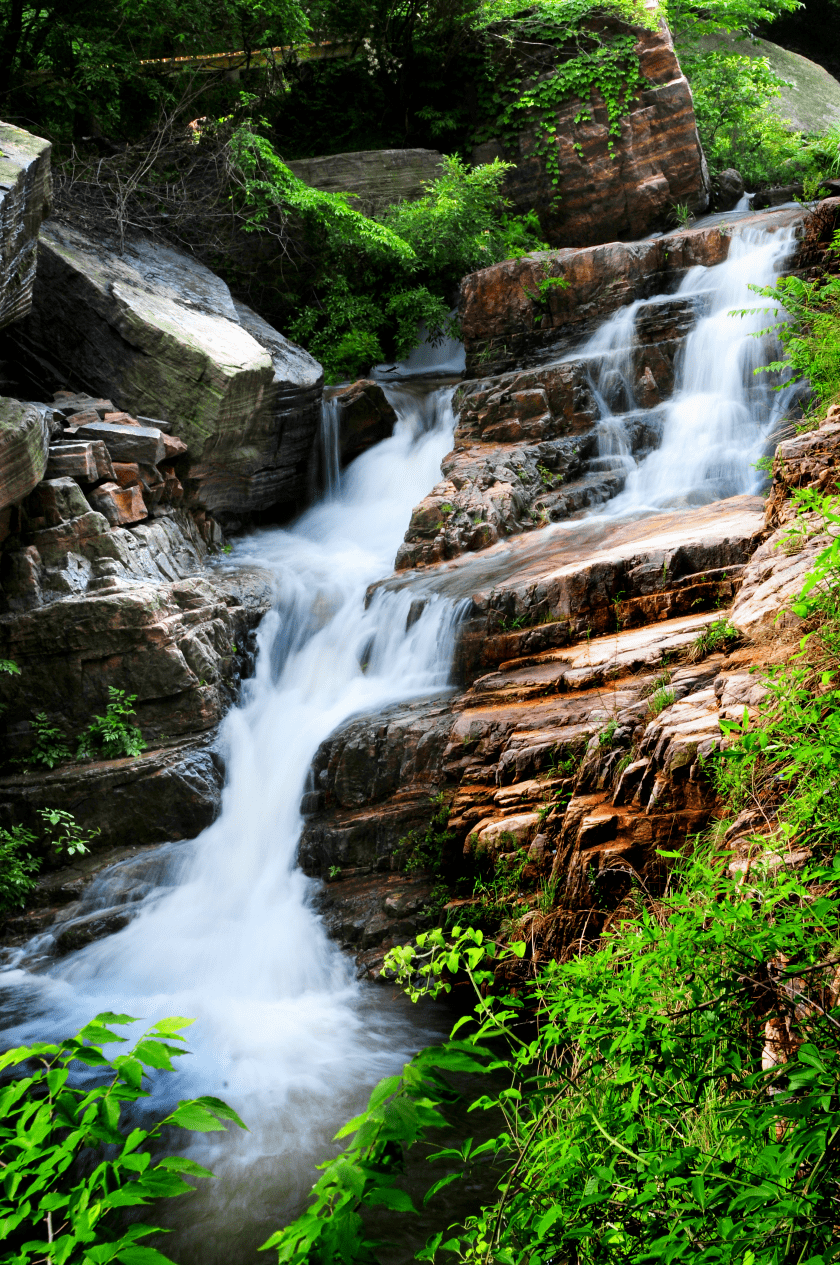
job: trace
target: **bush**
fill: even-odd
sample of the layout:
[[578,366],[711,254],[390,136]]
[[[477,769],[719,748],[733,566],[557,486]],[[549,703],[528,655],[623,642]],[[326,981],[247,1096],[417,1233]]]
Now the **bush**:
[[0,828],[0,912],[23,906],[29,894],[37,884],[37,876],[43,864],[43,847],[52,848],[58,858],[69,858],[86,853],[92,840],[99,834],[98,829],[88,833],[80,827],[72,813],[59,809],[45,808],[38,811],[44,823],[44,835],[40,845],[40,854],[33,855],[32,848],[38,842],[36,834],[19,825],[7,830]]
[[[0,1135],[3,1157],[3,1181],[0,1187],[0,1236],[7,1265],[35,1265],[46,1260],[56,1265],[105,1265],[114,1260],[126,1265],[166,1265],[170,1258],[138,1241],[161,1230],[138,1221],[126,1226],[124,1210],[194,1191],[186,1179],[213,1176],[194,1161],[174,1155],[153,1161],[166,1129],[179,1128],[202,1132],[223,1130],[229,1122],[245,1127],[234,1111],[218,1099],[207,1097],[179,1102],[174,1110],[147,1129],[123,1119],[124,1108],[148,1096],[149,1071],[172,1071],[172,1058],[187,1052],[174,1043],[185,1041],[179,1032],[193,1021],[181,1018],[161,1019],[125,1053],[108,1058],[102,1045],[127,1041],[112,1029],[137,1022],[133,1017],[105,1012],[99,1015],[74,1037],[55,1045],[43,1043],[12,1049],[0,1056],[4,1087],[0,1096]],[[79,1084],[79,1065],[88,1070]]]
[[136,715],[132,706],[138,695],[128,695],[123,691],[109,686],[109,700],[104,716],[95,716],[79,740],[76,758],[80,760],[91,759],[97,756],[111,760],[123,756],[137,756],[147,747],[139,727],[128,723]]

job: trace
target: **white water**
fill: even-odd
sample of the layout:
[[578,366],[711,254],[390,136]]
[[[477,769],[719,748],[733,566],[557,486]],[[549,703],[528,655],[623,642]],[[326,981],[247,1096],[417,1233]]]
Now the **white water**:
[[[245,685],[241,706],[229,714],[222,729],[228,774],[220,817],[186,852],[179,884],[149,901],[126,929],[67,958],[39,977],[14,969],[0,976],[6,996],[26,996],[31,1014],[6,1040],[67,1033],[103,1009],[122,1011],[151,1020],[169,1015],[196,1016],[189,1037],[194,1054],[162,1088],[171,1097],[197,1093],[220,1093],[240,1111],[253,1132],[240,1156],[249,1164],[250,1214],[253,1220],[254,1163],[271,1155],[275,1188],[278,1155],[287,1155],[287,1190],[299,1198],[312,1179],[311,1164],[377,1077],[400,1067],[424,1038],[355,983],[347,959],[329,941],[307,899],[311,884],[294,865],[301,824],[299,806],[312,759],[319,744],[348,716],[447,687],[457,611],[443,599],[432,600],[406,632],[411,595],[378,593],[365,610],[367,585],[389,572],[412,508],[434,484],[452,437],[451,389],[441,389],[424,400],[395,388],[390,395],[401,417],[394,435],[354,462],[334,496],[310,511],[291,530],[266,530],[239,547],[237,562],[253,560],[277,574],[278,603],[260,627],[256,676]],[[283,1222],[274,1188],[275,1227]]]
[[[388,572],[412,509],[438,479],[440,460],[450,447],[453,423],[446,389],[428,396],[421,407],[406,386],[388,388],[402,420],[394,436],[360,458],[337,481],[337,428],[324,428],[327,498],[290,529],[260,532],[238,548],[235,560],[272,568],[278,579],[277,608],[261,625],[257,671],[222,729],[229,774],[220,818],[193,845],[185,845],[179,885],[148,901],[130,926],[35,977],[19,969],[0,975],[0,989],[28,1015],[6,1040],[62,1035],[106,1007],[152,1019],[171,1014],[198,1016],[189,1041],[195,1053],[168,1086],[170,1097],[210,1091],[235,1104],[254,1131],[245,1144],[222,1144],[211,1161],[226,1177],[185,1211],[193,1227],[206,1220],[196,1258],[203,1264],[252,1258],[253,1247],[286,1218],[309,1186],[314,1158],[323,1156],[335,1127],[355,1110],[369,1083],[399,1065],[422,1037],[353,980],[345,960],[328,941],[308,902],[310,886],[294,863],[301,822],[298,808],[314,752],[322,740],[351,715],[446,687],[458,611],[435,596],[407,631],[411,592],[378,593],[366,611],[365,588]],[[789,400],[751,370],[770,358],[767,346],[750,335],[767,317],[730,317],[730,309],[763,305],[747,286],[772,282],[791,247],[791,234],[734,236],[726,264],[689,273],[679,293],[709,297],[709,309],[686,341],[674,396],[664,407],[662,445],[637,465],[631,452],[623,414],[632,408],[630,344],[638,303],[624,309],[600,329],[585,351],[602,357],[596,381],[602,412],[599,435],[599,467],[628,470],[626,489],[604,512],[627,517],[668,506],[705,502],[758,487],[759,477],[753,467]],[[188,1243],[175,1254],[186,1261],[192,1250]],[[247,1242],[236,1237],[248,1223]]]
[[[775,358],[773,340],[753,336],[772,322],[767,302],[749,288],[773,283],[794,245],[794,230],[747,230],[733,237],[726,262],[711,268],[695,267],[685,276],[677,296],[705,298],[707,309],[689,334],[678,356],[674,395],[663,405],[664,424],[660,445],[637,464],[632,457],[621,413],[634,407],[631,380],[631,335],[639,302],[621,310],[595,334],[583,351],[603,357],[595,382],[602,414],[599,430],[599,454],[602,460],[609,455],[629,471],[625,488],[603,511],[610,516],[626,517],[659,509],[704,504],[734,495],[757,491],[763,481],[754,464],[763,454],[789,407],[794,389],[775,391],[775,378],[754,371]],[[766,309],[744,317],[732,313],[751,308]],[[617,408],[608,403],[609,394],[621,402]]]

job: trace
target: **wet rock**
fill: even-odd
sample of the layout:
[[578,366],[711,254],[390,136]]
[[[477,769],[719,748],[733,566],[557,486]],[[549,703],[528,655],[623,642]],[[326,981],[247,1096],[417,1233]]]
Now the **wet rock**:
[[360,380],[335,392],[331,397],[331,404],[338,411],[339,459],[343,467],[369,448],[391,435],[398,416],[389,403],[381,386],[372,380]]
[[192,839],[217,817],[220,805],[223,774],[211,740],[200,738],[146,751],[138,757],[61,766],[51,771],[30,769],[0,778],[0,816],[5,827],[21,821],[36,826],[38,809],[45,804],[72,812],[88,831],[99,830],[91,846],[97,852],[130,842],[134,845],[158,843],[171,839]]
[[[318,423],[323,378],[319,364],[242,305],[234,303],[225,284],[190,257],[174,249],[140,239],[129,243],[122,255],[105,240],[95,240],[69,227],[50,224],[41,241],[32,313],[13,335],[25,349],[48,359],[71,378],[83,378],[119,409],[88,408],[96,417],[70,412],[72,400],[63,403],[72,425],[95,428],[112,425],[108,436],[116,441],[116,424],[103,420],[109,412],[127,410],[133,417],[164,418],[188,450],[192,501],[216,512],[242,515],[270,508],[292,509],[305,501],[307,465]],[[111,452],[118,460],[158,462],[181,451],[160,451],[156,440],[153,453]],[[122,444],[139,444],[150,427],[126,427]]]
[[[530,365],[543,354],[570,349],[602,323],[606,316],[634,300],[674,291],[690,267],[713,266],[727,259],[731,235],[759,228],[784,228],[805,223],[809,213],[806,208],[790,208],[758,217],[750,215],[725,226],[696,227],[629,244],[613,242],[580,250],[572,249],[538,252],[473,273],[462,281],[459,309],[467,360],[467,377],[477,377]],[[539,287],[552,278],[560,278],[566,285],[541,292]]]
[[737,170],[731,168],[723,171],[715,178],[714,197],[715,211],[732,211],[746,191],[743,179]]

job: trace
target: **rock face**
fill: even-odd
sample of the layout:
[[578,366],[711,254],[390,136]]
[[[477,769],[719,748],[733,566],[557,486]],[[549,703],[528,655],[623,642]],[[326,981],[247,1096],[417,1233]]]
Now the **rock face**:
[[433,150],[407,149],[403,150],[364,151],[316,157],[292,161],[287,164],[294,174],[311,187],[328,192],[347,192],[354,196],[353,207],[368,215],[375,215],[389,205],[419,198],[424,193],[424,184],[440,176],[441,153]]
[[[620,135],[612,137],[606,104],[596,91],[588,101],[575,98],[562,102],[551,120],[552,165],[558,185],[552,183],[542,149],[542,127],[535,122],[520,132],[514,147],[498,147],[515,165],[505,189],[522,212],[536,207],[547,240],[553,245],[582,247],[615,240],[636,240],[655,228],[667,228],[669,212],[679,203],[694,211],[706,210],[709,199],[708,175],[697,132],[690,89],[676,58],[668,29],[663,21],[655,31],[625,25],[610,17],[599,16],[588,23],[595,32],[634,33],[644,87],[620,122]],[[521,78],[523,70],[535,86],[556,73],[555,49],[523,47],[504,47],[500,68],[511,78]]]
[[95,242],[75,230],[51,224],[42,233],[32,315],[19,327],[21,343],[68,378],[114,399],[118,406],[142,417],[165,420],[163,427],[187,444],[190,503],[235,519],[259,511],[289,512],[305,502],[307,465],[318,425],[322,375],[319,364],[242,305],[235,304],[222,280],[182,253],[144,240],[129,245],[121,257],[104,242]]
[[[749,229],[800,226],[809,215],[806,209],[794,208],[746,218],[731,224],[681,230],[662,237],[626,245],[616,242],[587,249],[538,252],[473,273],[462,282],[459,310],[467,358],[467,377],[475,377],[504,371],[550,353],[560,354],[586,336],[611,313],[635,300],[674,291],[690,267],[715,265],[727,259],[731,233]],[[545,285],[555,277],[563,283],[559,286]],[[831,199],[832,206],[840,206],[840,199]]]
[[50,196],[50,164],[51,144],[7,122],[0,122],[0,329],[25,316],[31,307],[36,268],[36,249],[39,231],[44,216],[48,213]]

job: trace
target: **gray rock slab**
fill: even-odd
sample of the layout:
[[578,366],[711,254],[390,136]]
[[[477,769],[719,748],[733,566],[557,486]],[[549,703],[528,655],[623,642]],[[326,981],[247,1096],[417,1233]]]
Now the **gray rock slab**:
[[43,219],[47,213],[50,194],[50,143],[6,122],[0,122],[0,329],[19,319],[30,310],[36,269],[36,249],[39,230]]

